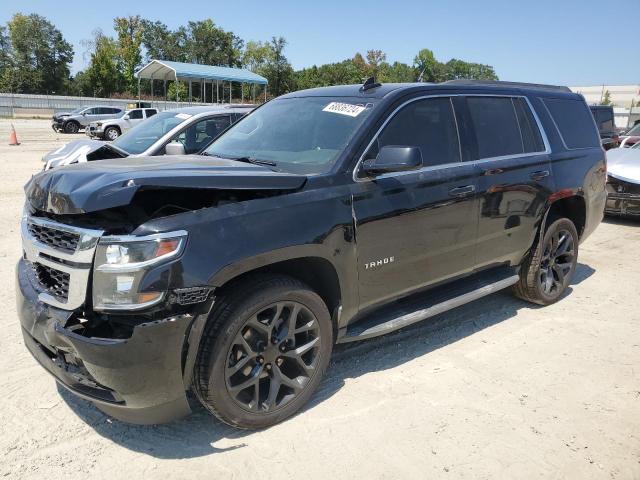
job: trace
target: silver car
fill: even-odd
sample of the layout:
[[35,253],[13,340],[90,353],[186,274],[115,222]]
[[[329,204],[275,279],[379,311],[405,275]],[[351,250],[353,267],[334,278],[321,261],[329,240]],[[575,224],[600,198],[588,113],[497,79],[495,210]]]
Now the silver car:
[[80,129],[86,128],[92,122],[120,117],[123,112],[122,108],[106,106],[92,106],[90,107],[82,107],[70,112],[57,113],[53,115],[52,122],[52,127],[56,132],[73,133],[78,133]]
[[255,107],[251,105],[237,105],[232,106],[210,106],[190,107],[161,112],[135,126],[112,142],[108,143],[97,140],[75,140],[44,156],[45,170],[61,166],[89,161],[116,158],[154,156],[167,154],[195,154],[202,150],[230,125],[251,111]]
[[103,120],[96,122],[92,122],[86,127],[85,132],[89,138],[95,138],[113,141],[125,132],[132,128],[146,119],[158,113],[158,110],[154,108],[137,108],[125,111],[123,115],[115,119]]

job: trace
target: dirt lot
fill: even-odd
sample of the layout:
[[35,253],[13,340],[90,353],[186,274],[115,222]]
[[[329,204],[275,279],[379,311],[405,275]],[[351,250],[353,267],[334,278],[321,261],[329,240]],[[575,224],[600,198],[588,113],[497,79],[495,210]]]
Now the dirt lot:
[[162,426],[131,426],[109,419],[89,404],[61,390],[23,347],[14,301],[13,267],[21,252],[18,225],[23,202],[22,185],[42,167],[40,156],[71,138],[53,133],[46,121],[14,120],[21,146],[7,147],[9,122],[0,119],[0,199],[0,301],[6,310],[0,321],[0,478],[89,478],[310,478],[592,478],[639,479],[640,471],[640,223],[607,220],[582,247],[578,272],[570,293],[557,304],[543,309],[530,306],[502,292],[409,329],[383,338],[337,349],[327,377],[311,405],[295,418],[262,432],[239,432],[221,424],[200,410],[186,419]]

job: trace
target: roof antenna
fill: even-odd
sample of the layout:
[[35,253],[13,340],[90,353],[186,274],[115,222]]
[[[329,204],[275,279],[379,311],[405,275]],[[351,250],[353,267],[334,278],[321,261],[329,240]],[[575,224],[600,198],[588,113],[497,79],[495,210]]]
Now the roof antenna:
[[376,82],[375,78],[376,77],[372,76],[368,78],[367,79],[361,87],[360,90],[362,92],[366,91],[370,89],[376,88],[381,86],[381,83]]

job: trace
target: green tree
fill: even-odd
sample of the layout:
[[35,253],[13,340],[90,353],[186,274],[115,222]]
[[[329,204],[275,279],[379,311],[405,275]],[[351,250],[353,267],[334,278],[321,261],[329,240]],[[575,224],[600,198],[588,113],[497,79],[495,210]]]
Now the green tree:
[[242,65],[246,68],[253,72],[258,73],[264,68],[268,61],[271,53],[269,42],[253,41],[248,41],[246,45],[245,49],[242,55]]
[[441,63],[437,61],[432,51],[428,49],[421,49],[414,58],[413,65],[418,73],[417,80],[425,82],[440,82],[445,80],[444,69]]
[[460,79],[485,80],[497,80],[498,78],[493,69],[494,68],[487,65],[472,63],[456,59],[450,59],[445,65],[445,76],[447,80]]
[[600,103],[601,105],[605,105],[607,106],[612,105],[609,89],[604,92],[604,95]]
[[167,91],[167,96],[168,100],[173,101],[178,101],[180,102],[188,100],[188,92],[187,88],[183,82],[177,81],[179,82],[174,81],[169,84]]
[[136,70],[141,66],[142,59],[141,48],[143,33],[143,24],[139,15],[126,17],[118,17],[114,19],[114,29],[117,35],[117,48],[124,78],[124,84],[125,88],[129,93],[134,94],[137,90]]
[[194,63],[210,65],[216,65],[236,67],[241,65],[242,49],[244,42],[239,37],[216,26],[212,19],[207,19],[202,21],[189,21],[187,27],[185,44],[188,54],[189,61]]
[[186,30],[183,26],[176,31],[170,30],[167,25],[159,21],[154,22],[142,19],[142,42],[146,52],[146,60],[149,61],[153,59],[177,61],[187,61],[187,54],[185,46],[186,38]]
[[380,81],[392,83],[406,83],[415,82],[417,78],[416,69],[406,64],[399,62],[395,62],[391,65],[385,62],[381,66],[379,77]]
[[1,77],[10,84],[12,90],[27,93],[62,93],[70,73],[69,67],[73,57],[73,48],[64,38],[59,30],[45,18],[36,14],[24,15],[17,12],[7,24],[8,37],[3,28],[2,37],[2,56],[7,66],[7,70],[3,69]]
[[121,92],[125,83],[121,62],[118,43],[113,39],[103,34],[101,30],[96,30],[92,41],[86,42],[90,50],[90,64],[85,72],[88,87],[92,90],[91,94],[95,96],[108,97],[115,93]]
[[262,69],[262,73],[267,79],[269,83],[269,90],[273,96],[278,96],[282,94],[295,89],[295,84],[294,71],[284,53],[285,48],[287,43],[284,37],[272,37],[269,46],[269,53],[267,61]]

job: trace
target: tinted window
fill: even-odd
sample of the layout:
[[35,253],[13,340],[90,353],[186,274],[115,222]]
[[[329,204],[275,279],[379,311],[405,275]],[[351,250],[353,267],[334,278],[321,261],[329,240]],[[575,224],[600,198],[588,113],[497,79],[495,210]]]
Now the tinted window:
[[612,109],[593,109],[592,112],[596,121],[596,124],[600,132],[605,133],[611,133],[614,129],[614,117]]
[[566,146],[571,149],[578,148],[595,147],[600,146],[600,140],[594,125],[593,118],[590,111],[584,102],[580,100],[566,99],[546,98],[544,103],[552,117]]
[[146,117],[148,118],[156,114],[157,112],[157,110],[153,109],[147,109],[146,112]]
[[137,110],[133,110],[129,112],[129,118],[133,120],[137,119],[141,119],[143,118],[143,114],[142,110],[138,109]]
[[522,98],[511,98],[516,111],[517,118],[521,133],[524,151],[526,153],[537,152],[541,152],[545,150],[544,143],[540,131],[527,102]]
[[381,147],[389,145],[404,146],[416,146],[421,149],[424,166],[430,166],[460,162],[460,150],[456,123],[450,98],[435,98],[415,101],[402,108],[389,122],[378,137],[376,142],[368,152],[365,158],[374,158]]
[[478,159],[520,154],[525,151],[512,98],[502,97],[468,97],[467,102],[478,145]]
[[214,139],[225,129],[230,125],[231,121],[229,115],[224,115],[202,120],[190,126],[171,140],[182,142],[185,148],[185,153],[189,154],[193,154],[199,151],[210,143]]
[[100,114],[99,113],[100,108],[90,108],[82,112],[88,115]]
[[104,114],[111,114],[113,113],[111,108],[101,107],[99,107],[94,109],[94,113],[103,115]]

